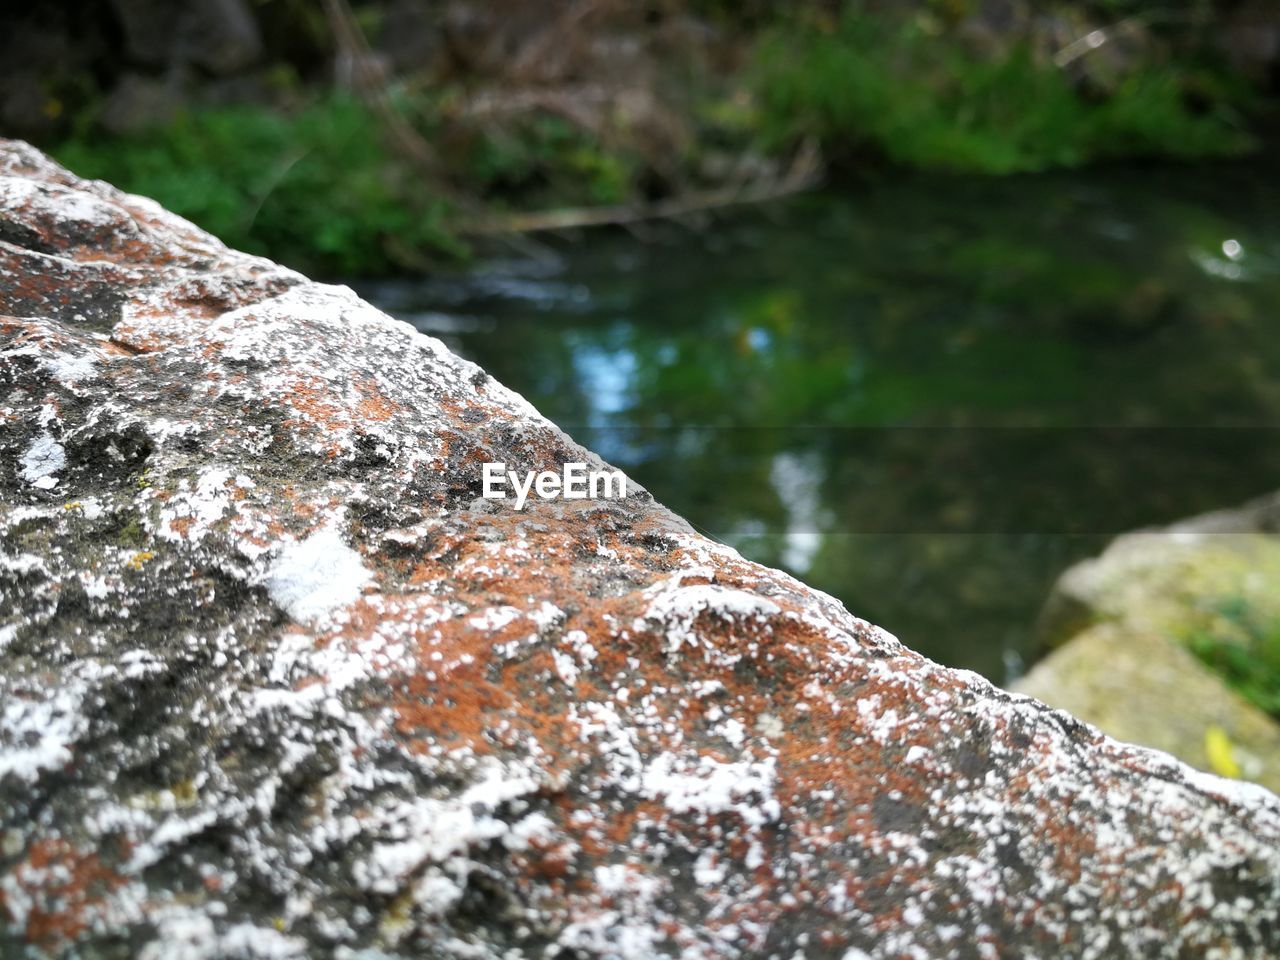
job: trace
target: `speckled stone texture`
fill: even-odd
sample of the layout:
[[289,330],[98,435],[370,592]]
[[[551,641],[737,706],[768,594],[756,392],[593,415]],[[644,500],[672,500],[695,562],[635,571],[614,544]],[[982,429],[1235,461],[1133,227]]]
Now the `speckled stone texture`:
[[151,202],[73,177],[26,145],[0,141],[0,956],[112,958],[616,958],[1271,957],[1280,936],[1280,800],[1265,790],[1201,775],[1163,755],[1112,741],[1068,716],[922,658],[826,596],[703,538],[636,487],[626,500],[542,503],[523,512],[479,498],[482,462],[556,471],[565,459],[601,464],[486,373],[337,288],[228,249]]

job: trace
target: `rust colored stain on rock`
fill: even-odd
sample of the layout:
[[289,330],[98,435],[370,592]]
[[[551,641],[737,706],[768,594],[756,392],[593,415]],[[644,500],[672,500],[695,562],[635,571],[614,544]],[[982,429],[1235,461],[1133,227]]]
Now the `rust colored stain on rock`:
[[20,909],[26,922],[22,933],[29,945],[54,953],[68,949],[83,937],[107,898],[125,883],[124,879],[104,866],[96,853],[77,850],[61,839],[41,837],[31,844],[26,858],[13,869],[7,891],[0,895],[0,913],[8,914],[9,923],[16,923]]
[[499,460],[517,471],[606,466],[479,369],[352,295],[226,247],[148,201],[78,179],[23,143],[0,144],[0,486],[0,955],[188,957],[491,958],[885,958],[1273,956],[1280,923],[1280,801],[1266,790],[1202,775],[1160,754],[1115,742],[1068,716],[922,658],[826,596],[698,535],[633,483],[623,501],[537,502],[521,513],[480,497],[480,464]]

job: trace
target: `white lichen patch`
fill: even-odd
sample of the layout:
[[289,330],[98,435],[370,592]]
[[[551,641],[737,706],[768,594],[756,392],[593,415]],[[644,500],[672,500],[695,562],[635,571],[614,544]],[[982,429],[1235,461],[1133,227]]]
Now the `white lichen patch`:
[[[781,613],[778,605],[763,597],[743,591],[712,585],[681,586],[678,577],[673,585],[661,584],[653,589],[653,597],[642,619],[659,622],[665,629],[669,652],[676,653],[685,645],[702,646],[702,640],[695,626],[701,616],[710,613],[731,622],[759,621]],[[643,630],[643,622],[636,627]]]
[[706,817],[729,813],[735,814],[751,826],[760,827],[781,817],[781,808],[773,793],[776,763],[774,759],[725,763],[708,756],[698,757],[695,764],[690,764],[683,758],[664,753],[647,765],[640,779],[640,791],[647,797],[660,800],[668,809],[677,814],[693,813]]
[[[204,538],[231,507],[233,492],[230,471],[219,468],[206,468],[200,472],[194,484],[187,478],[181,478],[159,512],[159,535],[165,539],[198,541]],[[247,489],[253,485],[247,478],[239,477],[233,484]]]
[[323,620],[331,613],[357,600],[372,576],[359,554],[345,542],[337,525],[330,523],[302,540],[287,544],[282,547],[267,571],[263,584],[272,600],[295,620],[304,623]]
[[66,468],[65,448],[47,431],[40,434],[34,439],[23,453],[19,462],[19,477],[38,489],[49,490],[55,487],[58,482],[57,474]]
[[71,189],[57,185],[42,184],[24,177],[0,176],[0,209],[22,208],[27,216],[47,225],[56,224],[60,229],[70,232],[122,226],[127,220],[122,211],[115,205],[84,191]]
[[72,761],[72,746],[88,722],[80,709],[86,693],[84,685],[69,685],[46,697],[38,697],[31,694],[10,697],[0,704],[0,781],[10,775],[32,783],[44,772],[58,770]]

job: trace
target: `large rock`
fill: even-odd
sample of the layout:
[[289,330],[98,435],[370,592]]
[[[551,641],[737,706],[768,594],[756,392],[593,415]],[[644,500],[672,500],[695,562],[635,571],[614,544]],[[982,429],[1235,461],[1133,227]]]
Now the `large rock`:
[[21,143],[0,146],[0,385],[0,818],[0,953],[88,957],[717,957],[1267,956],[1280,926],[1280,800],[1265,790],[1196,773],[1165,755],[1112,741],[1067,715],[921,658],[825,596],[701,537],[636,487],[624,501],[557,501],[523,512],[479,498],[481,462],[502,460],[522,469],[596,460],[482,371],[351,295],[226,248],[148,201],[76,179]]

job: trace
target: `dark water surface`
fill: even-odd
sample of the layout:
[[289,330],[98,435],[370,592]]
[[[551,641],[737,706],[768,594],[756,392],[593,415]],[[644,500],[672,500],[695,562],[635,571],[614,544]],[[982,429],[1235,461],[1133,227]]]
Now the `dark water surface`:
[[1035,653],[1035,616],[1056,574],[1118,532],[1223,507],[1280,486],[1280,174],[1253,163],[998,179],[910,179],[816,194],[718,217],[697,229],[672,224],[548,241],[548,256],[485,262],[461,274],[361,286],[362,294],[471,358],[698,526],[755,559],[790,570],[935,659],[1002,679]]

